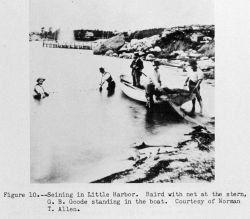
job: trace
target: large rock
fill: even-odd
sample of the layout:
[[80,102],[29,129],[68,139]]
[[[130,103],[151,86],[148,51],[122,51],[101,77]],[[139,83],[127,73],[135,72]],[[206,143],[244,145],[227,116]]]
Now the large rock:
[[151,52],[157,52],[158,53],[162,51],[160,47],[159,46],[155,46],[157,47],[151,48],[148,50]]
[[207,44],[213,41],[214,40],[210,37],[207,36],[203,37],[203,40],[199,42],[202,43]]
[[129,51],[128,46],[130,44],[126,43],[119,49],[120,54],[121,53],[124,52],[128,52]]
[[147,61],[153,61],[155,58],[156,57],[152,54],[148,54],[145,59]]
[[206,56],[200,58],[201,61],[206,60],[208,60],[210,58]]
[[186,61],[178,60],[173,60],[163,59],[159,59],[160,64],[170,66],[177,67],[181,68],[179,67],[182,67],[185,62]]
[[112,51],[114,50],[109,50],[104,54],[107,56],[112,56],[114,52]]
[[198,52],[203,54],[205,56],[210,57],[214,57],[215,55],[215,48],[214,50],[215,45],[213,41],[212,43],[206,44],[201,47],[198,51]]
[[215,62],[211,59],[205,59],[207,60],[203,60],[197,61],[197,63],[200,69],[204,70],[213,69],[215,68]]
[[116,36],[115,36],[111,38],[104,42],[104,45],[109,49],[111,49],[115,51],[117,50],[123,46],[125,42],[125,38],[123,34],[121,34]]
[[[159,35],[155,35],[153,36],[148,38],[144,38],[139,40],[140,39],[133,39],[128,43],[124,44],[119,51],[120,52],[132,52],[139,51],[143,52],[147,51],[155,45],[157,41],[158,40],[160,39]],[[158,52],[160,50],[159,46],[157,49],[157,47],[155,48]]]
[[103,44],[98,44],[100,45],[95,45],[92,47],[93,53],[97,55],[99,54],[103,54],[109,49]]
[[92,43],[92,49],[94,54],[104,54],[107,50],[105,46],[103,46],[103,45],[106,40],[104,39],[100,39],[95,41]]
[[141,39],[139,40],[135,39],[131,40],[130,44],[131,44],[132,49],[143,51],[144,49],[144,51],[149,49],[153,47],[160,38],[160,36],[158,35],[154,35],[154,36],[146,38]]
[[132,54],[134,53],[123,53],[119,55],[119,58],[132,59],[134,55]]
[[93,53],[96,54],[104,54],[109,50],[117,51],[118,50],[123,46],[125,42],[125,38],[123,34],[120,34],[118,35],[99,43],[93,44]]

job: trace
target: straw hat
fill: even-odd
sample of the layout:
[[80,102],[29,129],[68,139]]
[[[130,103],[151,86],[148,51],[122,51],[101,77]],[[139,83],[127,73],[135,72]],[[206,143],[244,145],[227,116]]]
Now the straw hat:
[[43,82],[47,79],[41,78],[39,78],[35,81],[37,81],[37,83],[41,81],[42,82]]

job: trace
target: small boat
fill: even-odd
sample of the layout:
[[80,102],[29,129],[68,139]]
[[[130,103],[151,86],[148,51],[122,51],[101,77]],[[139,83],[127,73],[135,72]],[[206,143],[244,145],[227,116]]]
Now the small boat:
[[[156,99],[154,95],[154,105],[158,107],[164,106],[166,105],[182,118],[186,119],[191,122],[193,122],[193,119],[188,116],[181,108],[181,105],[195,98],[195,95],[190,93],[189,91],[182,89],[167,89],[168,92],[163,92],[165,93],[159,97],[161,98]],[[136,101],[145,103],[146,106],[147,100],[145,94],[145,90],[144,88],[140,88],[133,86],[132,82],[130,81],[130,77],[126,75],[120,75],[120,85],[121,89],[125,95],[132,99]],[[143,82],[143,77],[142,80]]]

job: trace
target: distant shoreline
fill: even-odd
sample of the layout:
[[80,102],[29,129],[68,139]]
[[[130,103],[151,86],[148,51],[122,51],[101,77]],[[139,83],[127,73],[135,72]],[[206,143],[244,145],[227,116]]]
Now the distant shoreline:
[[[75,42],[70,44],[64,43],[60,43],[53,41],[45,41],[44,43],[44,47],[47,48],[53,48],[72,49],[77,49],[88,50],[92,50],[92,44],[94,43],[93,41],[83,42],[82,41],[80,45],[77,41]],[[159,61],[161,65],[169,66],[171,67],[182,68],[182,67],[185,62],[185,61],[177,59],[167,60],[169,59],[162,59],[158,58],[157,60]],[[204,74],[206,79],[214,79],[214,73],[215,75],[214,67],[210,68],[212,69],[204,70]],[[111,57],[118,58],[132,59],[132,56],[128,56],[122,57],[106,55],[107,56]],[[42,42],[40,41],[30,41],[33,42],[38,42],[42,44]],[[145,60],[144,58],[144,61],[154,61],[152,60]]]

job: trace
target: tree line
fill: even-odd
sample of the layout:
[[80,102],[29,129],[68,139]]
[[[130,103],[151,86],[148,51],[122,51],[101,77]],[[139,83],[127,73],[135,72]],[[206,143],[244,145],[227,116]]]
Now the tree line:
[[95,29],[96,30],[85,29],[82,29],[78,30],[74,30],[74,36],[75,40],[80,41],[87,41],[99,39],[105,39],[110,38],[116,35],[116,33],[112,31],[106,31]]
[[163,32],[164,28],[153,28],[151,29],[139,30],[129,33],[125,33],[126,39],[127,41],[131,41],[133,39],[141,39],[150,37],[156,35],[161,34]]
[[[139,30],[132,32],[126,32],[110,31],[106,31],[95,29],[96,30],[84,29],[78,30],[74,30],[74,34],[75,40],[82,41],[94,40],[99,39],[105,39],[110,38],[120,33],[122,33],[125,35],[125,39],[126,41],[130,41],[133,39],[141,39],[146,37],[150,37],[154,35],[161,34],[164,29],[165,28],[151,28],[153,29]],[[94,34],[92,36],[89,34],[88,36],[88,33],[90,33]]]

